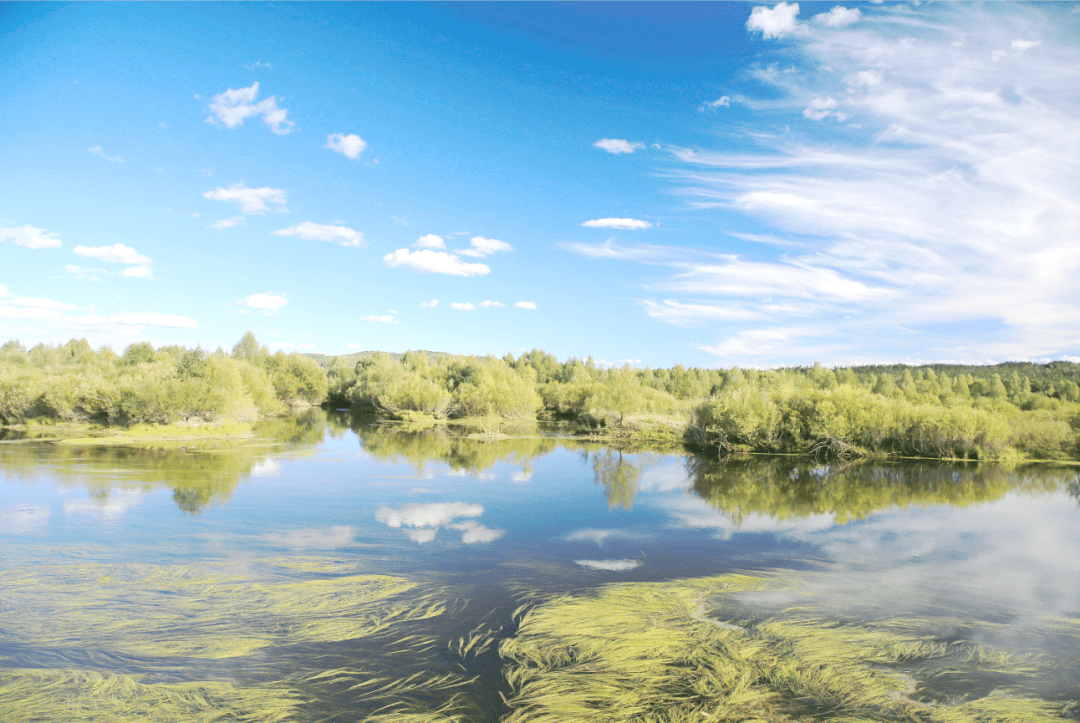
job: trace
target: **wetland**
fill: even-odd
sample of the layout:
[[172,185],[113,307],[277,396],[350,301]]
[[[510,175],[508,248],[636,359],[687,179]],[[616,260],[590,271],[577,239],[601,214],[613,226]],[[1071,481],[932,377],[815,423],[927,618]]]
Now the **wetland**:
[[676,451],[647,451],[569,436],[542,424],[508,437],[447,425],[412,426],[315,409],[259,423],[254,437],[108,445],[45,441],[9,432],[0,448],[0,719],[27,721],[788,721],[1051,721],[1080,716],[1080,480],[1076,466],[1053,462],[990,463],[886,459],[820,461],[798,456],[737,455],[712,458]]

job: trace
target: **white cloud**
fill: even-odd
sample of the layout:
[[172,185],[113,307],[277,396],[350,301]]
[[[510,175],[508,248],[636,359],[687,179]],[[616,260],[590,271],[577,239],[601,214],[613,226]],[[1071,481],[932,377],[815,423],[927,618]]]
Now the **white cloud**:
[[317,224],[310,221],[306,221],[290,227],[273,232],[274,236],[289,236],[309,240],[335,242],[344,247],[358,247],[365,244],[363,233],[344,226]]
[[618,572],[631,570],[637,568],[642,564],[640,560],[626,559],[611,559],[607,560],[576,560],[575,563],[581,566],[596,570],[613,571]]
[[18,307],[8,304],[0,304],[0,318],[15,320],[52,320],[59,319],[61,315],[60,311],[54,309],[31,307]]
[[454,302],[449,305],[452,309],[464,311],[472,311],[477,308],[471,303],[466,303]]
[[1042,41],[1027,41],[1018,39],[1011,42],[1011,48],[1018,51],[1023,52],[1036,46],[1041,45]]
[[0,242],[11,241],[16,245],[22,246],[31,249],[57,248],[62,246],[62,242],[57,238],[55,233],[49,232],[44,229],[25,225],[14,228],[0,228]]
[[367,146],[366,142],[357,135],[353,134],[344,135],[340,133],[328,135],[325,147],[330,149],[337,153],[341,154],[352,160],[358,159]]
[[389,315],[378,316],[372,315],[363,315],[358,317],[359,321],[370,324],[378,323],[397,324],[400,322],[391,314]]
[[438,527],[446,525],[458,518],[474,518],[483,515],[484,508],[480,505],[461,502],[444,503],[412,504],[400,509],[395,509],[384,507],[378,509],[375,516],[377,520],[393,528],[408,527]]
[[654,225],[647,221],[629,218],[604,218],[600,219],[590,220],[580,224],[584,227],[593,228],[610,228],[624,230],[634,230],[650,228]]
[[150,280],[154,279],[153,270],[151,266],[147,265],[140,265],[136,266],[132,266],[124,269],[119,273],[120,276],[134,278],[140,278]]
[[651,318],[681,326],[690,326],[703,321],[744,321],[765,318],[760,312],[744,308],[738,305],[723,305],[683,303],[671,299],[667,299],[659,303],[647,299],[642,302],[646,312]]
[[761,6],[754,7],[746,25],[750,31],[761,30],[764,39],[777,38],[796,32],[797,26],[796,16],[799,12],[799,4],[793,3],[781,2],[772,8]]
[[258,94],[259,83],[255,82],[251,87],[236,89],[229,89],[223,93],[214,96],[209,106],[212,115],[205,120],[215,124],[219,123],[229,128],[235,128],[243,124],[246,118],[260,116],[273,132],[280,135],[289,133],[294,123],[286,119],[287,110],[277,107],[277,97],[273,96],[257,103],[255,101]]
[[601,149],[613,154],[631,154],[640,149],[644,148],[645,144],[641,142],[631,142],[624,139],[611,139],[605,138],[595,142],[593,146]]
[[490,272],[490,268],[486,264],[462,262],[457,255],[442,251],[434,251],[427,249],[412,251],[405,249],[399,249],[384,256],[383,260],[389,267],[406,266],[416,271],[462,276],[484,275]]
[[490,300],[485,300],[478,305],[484,308],[501,307],[505,308],[505,305],[499,302]]
[[0,284],[0,297],[6,297],[11,295],[9,291],[7,289],[3,284]]
[[730,96],[724,95],[714,101],[703,103],[699,110],[699,111],[712,110],[722,107],[730,107],[731,101],[732,100]]
[[89,152],[102,158],[108,161],[115,162],[120,162],[123,160],[118,156],[111,157],[105,154],[104,153],[101,146],[96,146],[88,148]]
[[514,307],[526,309],[534,310],[538,307],[534,302],[526,301],[519,301],[514,304]]
[[16,297],[11,299],[10,303],[16,306],[27,308],[41,309],[70,310],[77,309],[76,305],[43,298],[31,297]]
[[244,222],[246,217],[242,215],[219,220],[212,224],[209,228],[213,228],[217,230],[222,230],[233,227]]
[[[877,344],[877,360],[926,343],[933,357],[972,361],[1078,352],[1080,317],[1074,280],[1080,272],[1080,206],[1072,189],[1080,187],[1080,97],[1060,91],[1073,83],[1080,52],[1061,25],[1070,22],[1055,5],[989,5],[967,13],[944,3],[903,9],[875,8],[873,21],[818,34],[800,34],[784,49],[786,69],[759,73],[758,79],[774,86],[755,136],[758,152],[716,153],[671,148],[672,155],[686,163],[680,194],[692,209],[740,213],[752,219],[764,235],[790,239],[792,250],[773,259],[741,260],[707,283],[692,283],[694,270],[654,285],[699,296],[716,289],[729,296],[753,289],[779,306],[796,297],[817,310],[802,318],[838,334],[830,341],[863,350]],[[789,126],[793,117],[835,113],[841,108],[858,116],[858,125],[837,133]],[[1018,38],[1042,38],[1038,61],[991,65],[987,56]],[[790,364],[821,343],[808,337],[792,337],[785,355]],[[625,258],[626,248],[610,244],[591,248],[593,257]],[[771,316],[772,327],[792,329],[792,314],[780,311]],[[735,348],[746,351],[743,327],[729,331]],[[964,330],[971,321],[995,330],[974,335]],[[764,311],[764,304],[748,299],[746,307]]]
[[421,528],[407,529],[403,531],[407,538],[418,544],[424,544],[434,540],[440,528],[436,527],[434,528]]
[[495,239],[491,239],[480,236],[475,236],[470,241],[470,248],[456,251],[458,254],[482,258],[501,251],[513,251],[513,247],[509,244]]
[[288,299],[282,294],[274,293],[254,293],[238,302],[240,305],[270,313],[273,313],[281,309],[288,303]]
[[109,263],[132,264],[151,264],[152,260],[148,257],[139,253],[133,248],[120,243],[116,243],[110,246],[92,247],[77,245],[74,250],[75,254],[100,260]]
[[277,206],[277,210],[286,210],[287,190],[264,187],[255,189],[246,187],[243,183],[232,184],[227,188],[221,187],[204,192],[203,196],[210,200],[236,203],[244,214],[263,214],[269,211],[268,203]]
[[444,250],[446,249],[444,238],[434,234],[428,234],[419,238],[416,242],[411,245],[414,248]]
[[814,98],[803,112],[805,117],[815,120],[821,120],[829,116],[837,114],[833,110],[838,106],[838,102],[832,97],[826,97],[822,98]]
[[185,328],[197,328],[197,322],[190,317],[149,312],[138,312],[134,313],[114,314],[107,317],[99,315],[89,315],[67,319],[61,324],[62,328],[75,331],[99,331],[127,335],[137,335],[144,327]]
[[818,14],[814,16],[814,20],[829,27],[844,27],[858,21],[861,17],[861,11],[857,8],[848,9],[842,6],[836,6],[827,12]]
[[433,299],[429,301],[421,302],[421,306],[424,308],[436,308],[440,302],[436,299]]
[[571,542],[588,541],[595,543],[598,547],[602,547],[606,540],[610,538],[614,539],[637,540],[642,539],[647,536],[636,532],[614,528],[603,529],[589,528],[576,530],[567,534],[564,539]]

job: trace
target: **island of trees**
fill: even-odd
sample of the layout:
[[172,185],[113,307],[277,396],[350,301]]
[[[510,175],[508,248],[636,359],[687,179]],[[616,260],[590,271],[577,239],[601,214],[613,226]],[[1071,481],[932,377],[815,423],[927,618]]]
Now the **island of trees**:
[[384,418],[427,423],[479,418],[507,422],[546,420],[561,422],[578,432],[622,440],[677,442],[697,450],[720,454],[738,451],[804,454],[835,458],[881,455],[974,459],[1075,459],[1080,456],[1080,365],[1069,362],[999,364],[992,366],[933,365],[913,366],[800,367],[777,369],[603,368],[590,358],[561,361],[539,349],[516,357],[477,357],[418,351],[399,354],[371,352],[339,356],[270,353],[249,331],[229,352],[134,343],[118,354],[106,346],[95,350],[85,339],[27,349],[15,340],[0,346],[0,422],[7,426],[55,421],[110,426],[253,420],[300,406],[321,405]]

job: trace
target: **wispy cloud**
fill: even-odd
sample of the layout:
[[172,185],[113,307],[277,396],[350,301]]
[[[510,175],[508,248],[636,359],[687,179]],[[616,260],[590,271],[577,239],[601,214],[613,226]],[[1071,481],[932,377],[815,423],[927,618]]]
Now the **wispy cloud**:
[[641,149],[645,148],[645,144],[641,142],[633,142],[622,139],[612,139],[604,138],[593,143],[593,146],[612,154],[631,154]]
[[364,323],[373,324],[379,323],[388,324],[398,324],[399,322],[397,318],[392,314],[378,316],[374,315],[363,315],[358,317],[358,320]]
[[535,302],[527,301],[519,301],[514,304],[514,307],[526,309],[533,310],[537,309],[537,305]]
[[120,243],[109,246],[95,247],[87,247],[79,244],[73,250],[75,254],[110,263],[131,264],[148,264],[153,262],[150,258],[138,252],[133,248]]
[[268,204],[275,206],[277,210],[285,210],[288,191],[268,187],[256,188],[248,188],[242,182],[226,187],[221,187],[204,192],[203,196],[210,200],[234,203],[246,214],[266,214],[270,209]]
[[513,247],[508,243],[498,240],[477,236],[470,239],[470,247],[466,249],[456,251],[457,254],[482,258],[493,254],[497,252],[504,252],[513,251]]
[[303,239],[330,242],[335,242],[344,247],[359,247],[365,243],[363,234],[345,226],[318,224],[307,221],[284,229],[273,232],[273,235],[295,237]]
[[287,109],[278,108],[276,95],[256,103],[260,83],[256,82],[248,88],[229,89],[222,93],[215,95],[209,105],[210,115],[205,122],[223,125],[228,128],[235,128],[243,124],[244,120],[250,117],[261,117],[274,133],[281,135],[289,133],[295,123],[286,119]]
[[589,220],[580,224],[584,227],[591,228],[609,228],[623,230],[635,230],[651,228],[653,224],[647,221],[630,218],[604,218],[600,219]]
[[473,311],[477,308],[474,304],[466,302],[454,302],[449,305],[453,309],[461,311]]
[[109,156],[104,153],[101,146],[93,146],[88,149],[90,153],[110,162],[122,162],[122,158],[118,156]]

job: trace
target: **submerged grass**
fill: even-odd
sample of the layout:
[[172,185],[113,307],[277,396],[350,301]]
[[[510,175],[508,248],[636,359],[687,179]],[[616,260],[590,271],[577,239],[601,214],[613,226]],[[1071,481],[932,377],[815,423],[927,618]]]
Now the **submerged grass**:
[[0,642],[43,648],[81,647],[149,657],[224,658],[242,656],[269,646],[348,640],[373,635],[396,623],[441,615],[447,608],[434,593],[418,593],[415,583],[402,578],[382,575],[354,575],[296,582],[260,583],[222,569],[155,565],[62,565],[8,570],[0,581],[0,599],[5,615],[0,627]]
[[82,722],[139,723],[152,720],[156,723],[207,723],[211,722],[270,723],[293,720],[300,701],[297,695],[282,685],[267,685],[240,687],[231,683],[214,681],[170,684],[144,684],[132,676],[73,670],[33,669],[0,669],[0,720],[24,723]]
[[[913,723],[996,723],[1061,721],[1062,704],[1039,699],[1021,688],[1026,677],[1037,674],[1038,660],[1012,658],[1000,652],[962,642],[946,642],[927,633],[927,621],[841,622],[810,614],[802,607],[765,620],[719,620],[704,616],[703,600],[715,604],[740,592],[775,590],[785,585],[781,577],[726,576],[681,582],[613,584],[592,594],[557,597],[524,613],[517,636],[503,641],[500,648],[512,693],[506,702],[513,710],[503,723],[662,721],[760,721],[778,723],[795,720],[906,721]],[[990,673],[1000,676],[1008,683],[975,700],[935,701],[927,682],[946,670],[963,680]]]

